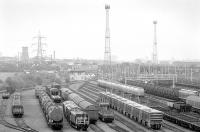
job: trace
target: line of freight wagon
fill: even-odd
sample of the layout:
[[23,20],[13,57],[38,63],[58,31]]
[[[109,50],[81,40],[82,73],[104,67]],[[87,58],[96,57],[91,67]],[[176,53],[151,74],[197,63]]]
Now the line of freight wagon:
[[173,100],[179,102],[184,102],[186,104],[191,106],[191,111],[193,111],[199,113],[200,113],[200,100],[199,91],[193,90],[179,89],[173,88],[169,88],[156,86],[150,83],[147,83],[143,81],[135,80],[127,80],[127,84],[132,86],[136,86],[139,87],[144,88],[145,93],[161,97]]
[[[85,131],[88,128],[89,124],[89,118],[87,113],[81,110],[81,108],[79,107],[71,101],[64,101],[64,102],[60,104],[60,102],[58,103],[54,103],[50,97],[52,96],[48,94],[47,93],[47,89],[41,86],[37,86],[35,90],[35,94],[37,98],[39,98],[40,103],[43,110],[49,126],[53,128],[57,128],[61,129],[63,126],[63,114],[71,126],[79,130],[81,129]],[[51,91],[51,88],[49,88],[50,90],[48,91]],[[53,90],[54,92],[54,88],[52,88]],[[57,96],[59,95],[54,95]],[[51,92],[50,93],[51,95]]]
[[[191,130],[200,131],[200,124],[199,120],[196,120],[196,118],[191,116],[188,116],[187,113],[184,115],[178,112],[172,110],[167,107],[163,108],[159,107],[153,107],[156,109],[160,110],[164,112],[164,119],[172,122],[181,126],[191,129]],[[127,80],[127,84],[135,86],[144,88],[144,89],[146,93],[162,97],[170,99],[175,99],[175,97],[178,101],[180,100],[179,95],[179,90],[175,89],[171,89],[162,87],[157,87],[155,88],[152,84],[148,84],[142,81],[139,81]],[[185,102],[191,106],[192,106],[192,111],[197,112],[199,112],[200,104],[199,105],[200,100],[198,99],[200,99],[198,95],[193,95],[186,97],[186,98]],[[179,108],[185,109],[185,107],[181,107]],[[188,112],[191,110],[188,110],[184,112]],[[171,103],[173,103],[172,101]],[[169,102],[168,104],[170,104]]]

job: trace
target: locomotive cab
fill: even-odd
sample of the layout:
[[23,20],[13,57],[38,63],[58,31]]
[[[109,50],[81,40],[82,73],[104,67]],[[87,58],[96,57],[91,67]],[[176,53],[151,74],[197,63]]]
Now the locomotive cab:
[[[89,122],[89,118],[87,114],[84,112],[78,112],[78,110],[76,114],[74,114],[75,120],[75,122],[77,129],[81,129],[82,128],[84,130],[86,130],[88,126]],[[73,112],[72,113],[73,115]]]

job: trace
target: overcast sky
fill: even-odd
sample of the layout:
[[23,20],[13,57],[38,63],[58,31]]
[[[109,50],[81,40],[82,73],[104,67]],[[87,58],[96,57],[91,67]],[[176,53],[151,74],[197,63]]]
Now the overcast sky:
[[73,58],[104,59],[105,32],[105,5],[106,3],[110,4],[110,21],[111,49],[112,55],[119,60],[133,60],[137,58],[148,59],[152,59],[153,43],[153,20],[158,20],[157,29],[158,56],[159,60],[169,60],[173,58],[178,60],[189,59],[200,59],[200,0],[113,0],[109,1],[103,0],[0,0],[0,52],[5,56],[15,56],[20,51],[22,46],[28,46],[31,56],[34,55],[32,43],[37,42],[32,38],[37,35],[39,30],[43,36],[47,37],[44,41],[47,45],[47,55],[52,53],[55,49],[57,58]]

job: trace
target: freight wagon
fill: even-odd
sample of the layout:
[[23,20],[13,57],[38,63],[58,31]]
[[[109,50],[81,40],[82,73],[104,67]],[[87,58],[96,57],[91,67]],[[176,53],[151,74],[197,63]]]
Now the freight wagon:
[[144,81],[132,80],[127,80],[127,82],[128,84],[140,87],[143,87],[145,91],[145,93],[146,93],[162,97],[169,99],[175,100],[178,101],[184,100],[189,96],[193,95],[197,95],[198,97],[199,93],[199,92],[195,90],[181,89],[171,88],[156,86],[150,83],[145,83]]
[[56,88],[53,88],[46,86],[46,91],[47,93],[50,97],[55,103],[60,103],[61,101],[61,96],[60,98],[61,93],[60,95],[60,90]]
[[109,102],[111,107],[112,108],[122,113],[132,119],[133,119],[138,122],[149,128],[156,129],[160,129],[162,125],[163,117],[163,112],[153,109],[143,105],[139,104],[135,102],[119,96],[111,93],[109,92],[101,92],[100,98]]
[[98,119],[98,111],[99,111],[97,107],[97,106],[94,105],[90,103],[84,99],[79,96],[79,95],[75,93],[70,93],[72,94],[69,94],[68,98],[75,103],[84,111],[88,114],[90,121],[90,123],[95,123]]
[[10,93],[6,92],[5,91],[2,95],[2,99],[8,99],[10,97]]
[[13,95],[12,105],[11,110],[12,108],[12,115],[15,117],[22,117],[24,113],[23,104],[22,106],[21,98],[21,94],[19,92],[15,92]]
[[51,88],[54,88],[61,89],[61,85],[57,83],[53,83],[51,86]]
[[110,106],[109,102],[108,102],[101,100],[99,103],[99,110],[98,115],[99,113],[99,119],[100,119],[104,122],[112,122],[114,119],[114,112],[110,109],[109,105]]
[[198,131],[200,131],[200,127],[199,116],[198,118],[191,114],[192,115],[188,115],[190,113],[187,113],[187,115],[179,113],[180,112],[172,111],[169,109],[165,107],[161,107],[157,106],[156,107],[152,107],[159,110],[163,112],[164,114],[163,119],[164,119],[178,125],[192,130],[200,132]]
[[[83,108],[90,114],[90,118],[93,117],[95,121],[99,116],[99,120],[100,119],[105,122],[112,122],[114,119],[114,115],[113,111],[108,108],[109,104],[106,104],[108,103],[101,101],[103,102],[98,102],[99,105],[97,109],[97,107],[93,105],[89,104],[91,103],[86,103],[85,100],[79,96],[77,98],[77,94],[74,94],[74,92],[67,88],[61,88],[61,96],[63,100],[70,100],[69,96],[69,94],[72,99],[73,97],[71,96],[75,96],[73,100],[76,104],[80,102],[80,101],[84,101],[84,102],[80,103],[80,105],[84,105],[80,107]],[[98,108],[98,115],[97,117],[96,113]],[[90,120],[92,121],[90,122],[96,122],[94,121]],[[89,106],[91,107],[86,107]],[[94,116],[93,114],[94,112]]]
[[120,91],[126,93],[132,94],[132,95],[140,97],[138,96],[144,96],[144,89],[140,87],[132,86],[125,85],[123,84],[115,83],[103,80],[98,80],[98,84],[101,88],[102,87],[109,89],[110,91],[113,90]]
[[63,114],[62,107],[58,105],[55,104],[45,92],[41,92],[39,95],[39,101],[42,108],[44,114],[47,121],[47,123],[50,127],[55,128],[61,129],[63,126]]
[[75,93],[74,92],[67,88],[61,88],[61,95],[62,99],[66,101],[67,100],[69,100],[68,97],[71,93]]
[[192,96],[194,95],[187,97],[186,99],[186,103],[192,106],[193,111],[199,113],[200,115],[200,96]]
[[40,85],[39,85],[35,87],[35,94],[36,98],[38,98],[41,91],[45,91],[45,87],[44,87]]
[[[187,101],[187,97],[194,96],[199,96],[199,91],[193,90],[181,89],[171,88],[161,87],[155,86],[149,83],[146,83],[142,81],[127,80],[128,84],[133,85],[140,86],[138,87],[143,87],[146,93],[154,95],[165,98],[173,100],[179,102],[184,102],[184,104],[178,103],[177,103],[174,105],[176,109],[180,108],[179,112],[180,111],[188,111],[190,106],[189,106],[190,104],[193,108],[194,107],[194,103],[189,103],[192,101]],[[194,101],[191,102],[195,102],[195,99]],[[197,100],[196,102],[198,102]]]
[[81,108],[76,105],[73,101],[67,101],[63,102],[63,109],[64,115],[70,124],[72,126],[79,130],[81,129],[83,130],[87,130],[87,129],[89,125],[89,118],[87,113],[81,110]]

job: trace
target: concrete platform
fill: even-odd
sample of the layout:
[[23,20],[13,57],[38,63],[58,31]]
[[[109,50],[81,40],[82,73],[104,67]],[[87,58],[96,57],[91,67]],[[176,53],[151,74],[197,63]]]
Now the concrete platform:
[[22,94],[22,103],[24,107],[24,115],[23,117],[25,121],[27,124],[28,125],[34,129],[42,132],[51,132],[52,130],[53,129],[49,128],[46,122],[46,119],[45,119],[42,111],[39,104],[38,99],[37,100],[34,94],[34,90],[26,90],[28,91],[23,91]]

